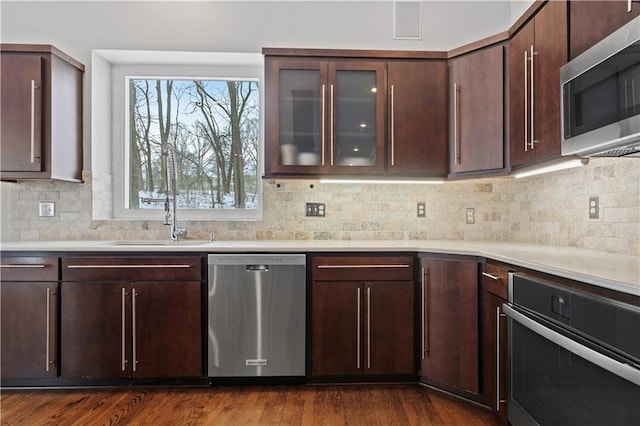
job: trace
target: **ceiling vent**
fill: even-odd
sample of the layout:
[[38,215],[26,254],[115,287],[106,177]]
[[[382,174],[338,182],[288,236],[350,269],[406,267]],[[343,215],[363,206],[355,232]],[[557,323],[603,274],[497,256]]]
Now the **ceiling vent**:
[[394,39],[410,39],[417,40],[421,39],[421,0],[404,0],[394,2]]

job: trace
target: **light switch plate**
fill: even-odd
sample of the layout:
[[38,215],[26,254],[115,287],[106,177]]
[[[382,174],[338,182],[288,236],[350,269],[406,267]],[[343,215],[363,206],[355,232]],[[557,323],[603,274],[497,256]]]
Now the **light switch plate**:
[[305,213],[307,217],[325,217],[325,204],[323,203],[306,203],[305,209],[307,213]]
[[42,217],[51,217],[55,216],[55,203],[51,202],[40,202],[39,205],[39,216]]

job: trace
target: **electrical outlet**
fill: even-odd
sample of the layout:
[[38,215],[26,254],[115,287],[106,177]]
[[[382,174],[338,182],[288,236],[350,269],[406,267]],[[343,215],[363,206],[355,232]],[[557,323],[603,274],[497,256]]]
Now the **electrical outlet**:
[[325,204],[323,203],[306,203],[306,216],[309,217],[325,217]]
[[422,218],[426,217],[426,203],[424,202],[418,202],[417,205],[417,216],[418,218]]
[[598,219],[599,217],[599,197],[595,196],[597,197],[590,197],[589,200],[589,218],[592,219]]
[[466,224],[474,224],[475,222],[475,209],[473,208],[466,208],[466,213],[465,218]]
[[55,214],[55,203],[51,202],[40,202],[39,205],[39,216],[42,217],[53,217]]

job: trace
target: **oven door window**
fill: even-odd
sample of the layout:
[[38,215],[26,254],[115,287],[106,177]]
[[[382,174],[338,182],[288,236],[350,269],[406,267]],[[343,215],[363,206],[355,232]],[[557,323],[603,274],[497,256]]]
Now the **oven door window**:
[[556,425],[640,425],[640,387],[631,382],[603,369],[510,319],[511,343],[511,379],[509,409],[509,418],[513,425],[529,424]]

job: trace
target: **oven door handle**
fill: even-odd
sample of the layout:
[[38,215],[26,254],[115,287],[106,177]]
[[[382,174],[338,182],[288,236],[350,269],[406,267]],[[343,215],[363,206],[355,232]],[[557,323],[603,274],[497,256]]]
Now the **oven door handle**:
[[545,338],[563,348],[608,371],[639,386],[640,386],[640,370],[629,365],[610,358],[567,337],[548,328],[524,315],[508,304],[502,304],[503,310],[508,316],[533,332]]

